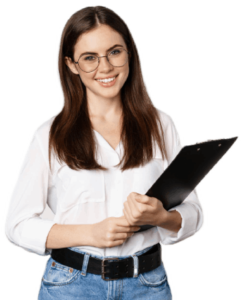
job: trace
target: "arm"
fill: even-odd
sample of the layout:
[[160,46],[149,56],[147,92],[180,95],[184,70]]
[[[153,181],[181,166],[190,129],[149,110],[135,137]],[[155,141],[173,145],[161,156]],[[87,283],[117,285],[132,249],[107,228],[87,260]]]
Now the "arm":
[[[203,222],[203,211],[195,188],[186,198],[181,204],[174,207],[169,210],[166,218],[161,223],[161,220],[157,221],[157,229],[160,235],[161,243],[166,244],[173,244],[181,241],[191,236],[197,232],[202,226]],[[167,125],[164,132],[165,136],[165,141],[167,149],[168,157],[168,165],[170,164],[182,148],[179,136],[173,121],[170,116],[167,115]]]
[[164,228],[168,230],[173,231],[176,233],[180,230],[182,221],[182,219],[181,215],[178,211],[174,210],[172,211],[168,211],[166,217],[166,218],[159,217],[156,222],[155,224],[156,226]]
[[25,249],[25,250],[36,253],[40,255],[48,255],[50,251],[45,248],[45,244],[47,236],[51,228],[56,223],[51,220],[41,218],[40,216],[46,207],[48,195],[52,187],[51,178],[47,161],[45,159],[41,145],[39,140],[38,133],[35,133],[29,147],[22,165],[18,179],[11,197],[11,199],[5,225],[5,233],[10,242]]
[[75,247],[87,245],[92,245],[92,228],[93,224],[70,225],[60,224],[53,224],[55,225],[51,228],[49,233],[47,239],[45,247],[48,248],[54,249],[70,247]]
[[[161,238],[161,242],[164,244],[173,244],[181,241],[195,234],[202,227],[203,221],[203,213],[202,208],[198,199],[195,188],[184,201],[179,205],[173,208],[168,211],[170,217],[166,218],[161,225],[157,227],[159,233]],[[181,226],[179,218],[177,214],[180,214],[181,220]],[[172,226],[172,221],[174,223]]]

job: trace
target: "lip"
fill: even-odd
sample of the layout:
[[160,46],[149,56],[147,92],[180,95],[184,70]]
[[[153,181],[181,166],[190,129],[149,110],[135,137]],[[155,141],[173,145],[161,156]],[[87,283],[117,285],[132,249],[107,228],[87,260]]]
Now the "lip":
[[116,77],[119,75],[117,74],[115,75],[110,76],[103,78],[98,78],[94,79],[97,80],[101,79],[102,80],[111,78]]
[[115,85],[115,84],[117,80],[118,74],[115,79],[112,81],[108,83],[104,83],[96,80],[99,85],[106,88],[111,87],[114,85]]

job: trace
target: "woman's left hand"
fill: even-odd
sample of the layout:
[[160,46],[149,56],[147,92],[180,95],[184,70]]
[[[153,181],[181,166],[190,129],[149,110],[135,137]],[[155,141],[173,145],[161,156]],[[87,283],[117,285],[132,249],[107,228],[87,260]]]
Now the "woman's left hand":
[[131,192],[124,203],[124,207],[123,212],[126,219],[131,226],[142,225],[150,225],[157,226],[158,221],[160,224],[162,219],[166,219],[169,213],[163,206],[162,202],[157,199],[158,198],[151,197],[134,192]]

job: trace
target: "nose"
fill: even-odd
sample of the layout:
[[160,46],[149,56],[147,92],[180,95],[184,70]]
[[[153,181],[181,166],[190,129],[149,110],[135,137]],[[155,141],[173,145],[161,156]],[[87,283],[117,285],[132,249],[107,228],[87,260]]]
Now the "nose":
[[102,56],[100,57],[99,58],[99,67],[98,65],[99,70],[103,70],[103,71],[112,69],[113,67],[108,61],[107,56]]

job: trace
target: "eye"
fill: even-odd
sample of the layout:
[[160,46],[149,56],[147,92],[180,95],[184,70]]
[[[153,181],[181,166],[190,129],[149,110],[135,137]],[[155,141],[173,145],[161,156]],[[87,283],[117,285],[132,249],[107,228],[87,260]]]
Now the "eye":
[[[88,61],[95,59],[95,57],[93,56],[88,56],[83,59],[85,60],[90,60]],[[94,59],[89,59],[89,58],[93,58]]]
[[[114,50],[109,54],[113,54],[113,52],[117,52],[115,53],[118,54],[122,52],[118,49],[116,49]],[[114,55],[115,55],[115,54],[114,53]]]

